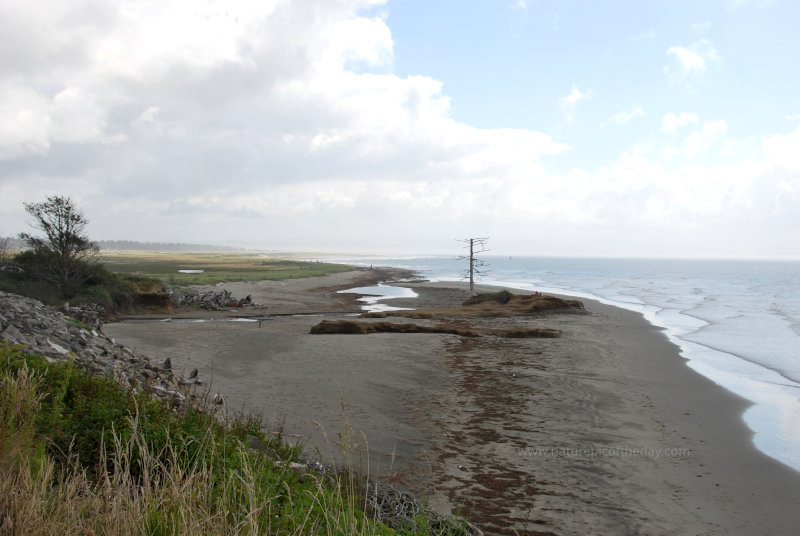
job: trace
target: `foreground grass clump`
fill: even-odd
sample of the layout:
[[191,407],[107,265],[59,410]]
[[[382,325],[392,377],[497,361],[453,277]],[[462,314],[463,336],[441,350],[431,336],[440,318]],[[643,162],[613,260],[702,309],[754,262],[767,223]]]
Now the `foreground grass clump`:
[[235,534],[392,534],[396,533],[365,513],[363,493],[352,473],[296,474],[289,465],[297,460],[300,450],[286,445],[279,436],[265,436],[258,418],[224,419],[202,410],[185,406],[177,410],[160,401],[122,388],[110,379],[90,377],[71,363],[50,363],[0,341],[0,534],[19,535],[56,534],[112,535]]

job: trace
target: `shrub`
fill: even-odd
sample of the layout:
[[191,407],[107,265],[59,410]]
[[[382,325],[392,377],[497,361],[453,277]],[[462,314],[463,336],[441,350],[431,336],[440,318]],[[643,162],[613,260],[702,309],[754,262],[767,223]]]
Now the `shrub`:
[[511,299],[513,295],[508,290],[504,290],[494,293],[487,293],[479,294],[469,299],[462,304],[465,305],[471,305],[489,302],[494,302],[502,304],[508,303]]

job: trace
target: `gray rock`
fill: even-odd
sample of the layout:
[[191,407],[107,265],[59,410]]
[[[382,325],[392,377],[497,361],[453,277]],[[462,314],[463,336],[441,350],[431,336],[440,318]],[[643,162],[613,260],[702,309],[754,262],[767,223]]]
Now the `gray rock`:
[[22,334],[18,328],[13,325],[8,324],[2,333],[2,337],[10,343],[15,344],[19,344],[22,339]]
[[[138,355],[131,350],[117,345],[95,329],[88,331],[66,320],[64,314],[35,300],[10,293],[0,292],[0,321],[2,325],[0,337],[10,343],[23,345],[30,353],[42,355],[49,363],[73,359],[81,367],[93,374],[112,377],[124,385],[135,386],[158,386],[160,390],[152,391],[158,396],[171,400],[176,398],[174,389],[176,382],[171,367],[155,369],[146,356]],[[197,374],[194,383],[202,383]]]
[[188,378],[181,380],[180,383],[184,385],[202,385],[203,383],[201,379],[200,380],[199,370],[196,368],[191,371],[191,372]]

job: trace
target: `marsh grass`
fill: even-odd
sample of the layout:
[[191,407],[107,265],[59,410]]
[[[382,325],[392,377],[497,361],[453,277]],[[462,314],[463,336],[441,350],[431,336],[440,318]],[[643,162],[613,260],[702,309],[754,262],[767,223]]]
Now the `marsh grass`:
[[[100,259],[106,269],[113,272],[142,275],[157,278],[169,285],[210,284],[222,281],[244,281],[279,280],[315,276],[352,270],[349,266],[329,263],[276,259],[262,255],[244,254],[125,252],[104,252]],[[202,274],[181,274],[178,270],[203,270]]]

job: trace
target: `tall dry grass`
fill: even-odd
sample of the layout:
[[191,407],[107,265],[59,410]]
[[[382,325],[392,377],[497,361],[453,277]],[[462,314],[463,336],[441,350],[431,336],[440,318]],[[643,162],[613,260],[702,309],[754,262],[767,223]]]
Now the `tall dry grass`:
[[309,473],[298,476],[288,461],[276,461],[264,452],[247,448],[242,442],[231,443],[221,441],[211,432],[189,439],[194,445],[175,444],[170,440],[157,452],[153,450],[141,426],[138,411],[127,418],[128,434],[112,432],[110,444],[103,445],[102,463],[91,470],[81,468],[74,456],[67,452],[64,463],[47,454],[42,437],[37,436],[35,423],[42,397],[40,376],[24,366],[12,374],[6,373],[0,381],[0,535],[173,535],[196,534],[230,535],[293,534],[391,534],[389,530],[364,513],[363,497],[357,493],[356,478],[343,472]]
[[[326,442],[327,452],[318,456],[328,464],[326,470],[311,469],[298,461],[299,449],[287,446],[278,436],[266,436],[260,430],[260,419],[251,416],[229,419],[225,411],[215,416],[209,407],[187,408],[179,411],[140,394],[135,396],[107,379],[89,377],[72,364],[48,364],[44,359],[22,353],[20,349],[0,342],[0,536],[86,535],[279,535],[468,534],[467,526],[459,523],[431,523],[416,510],[409,522],[390,528],[379,521],[375,506],[378,487],[366,488],[371,476],[366,438],[346,421],[336,440]],[[389,499],[382,505],[398,506]]]

